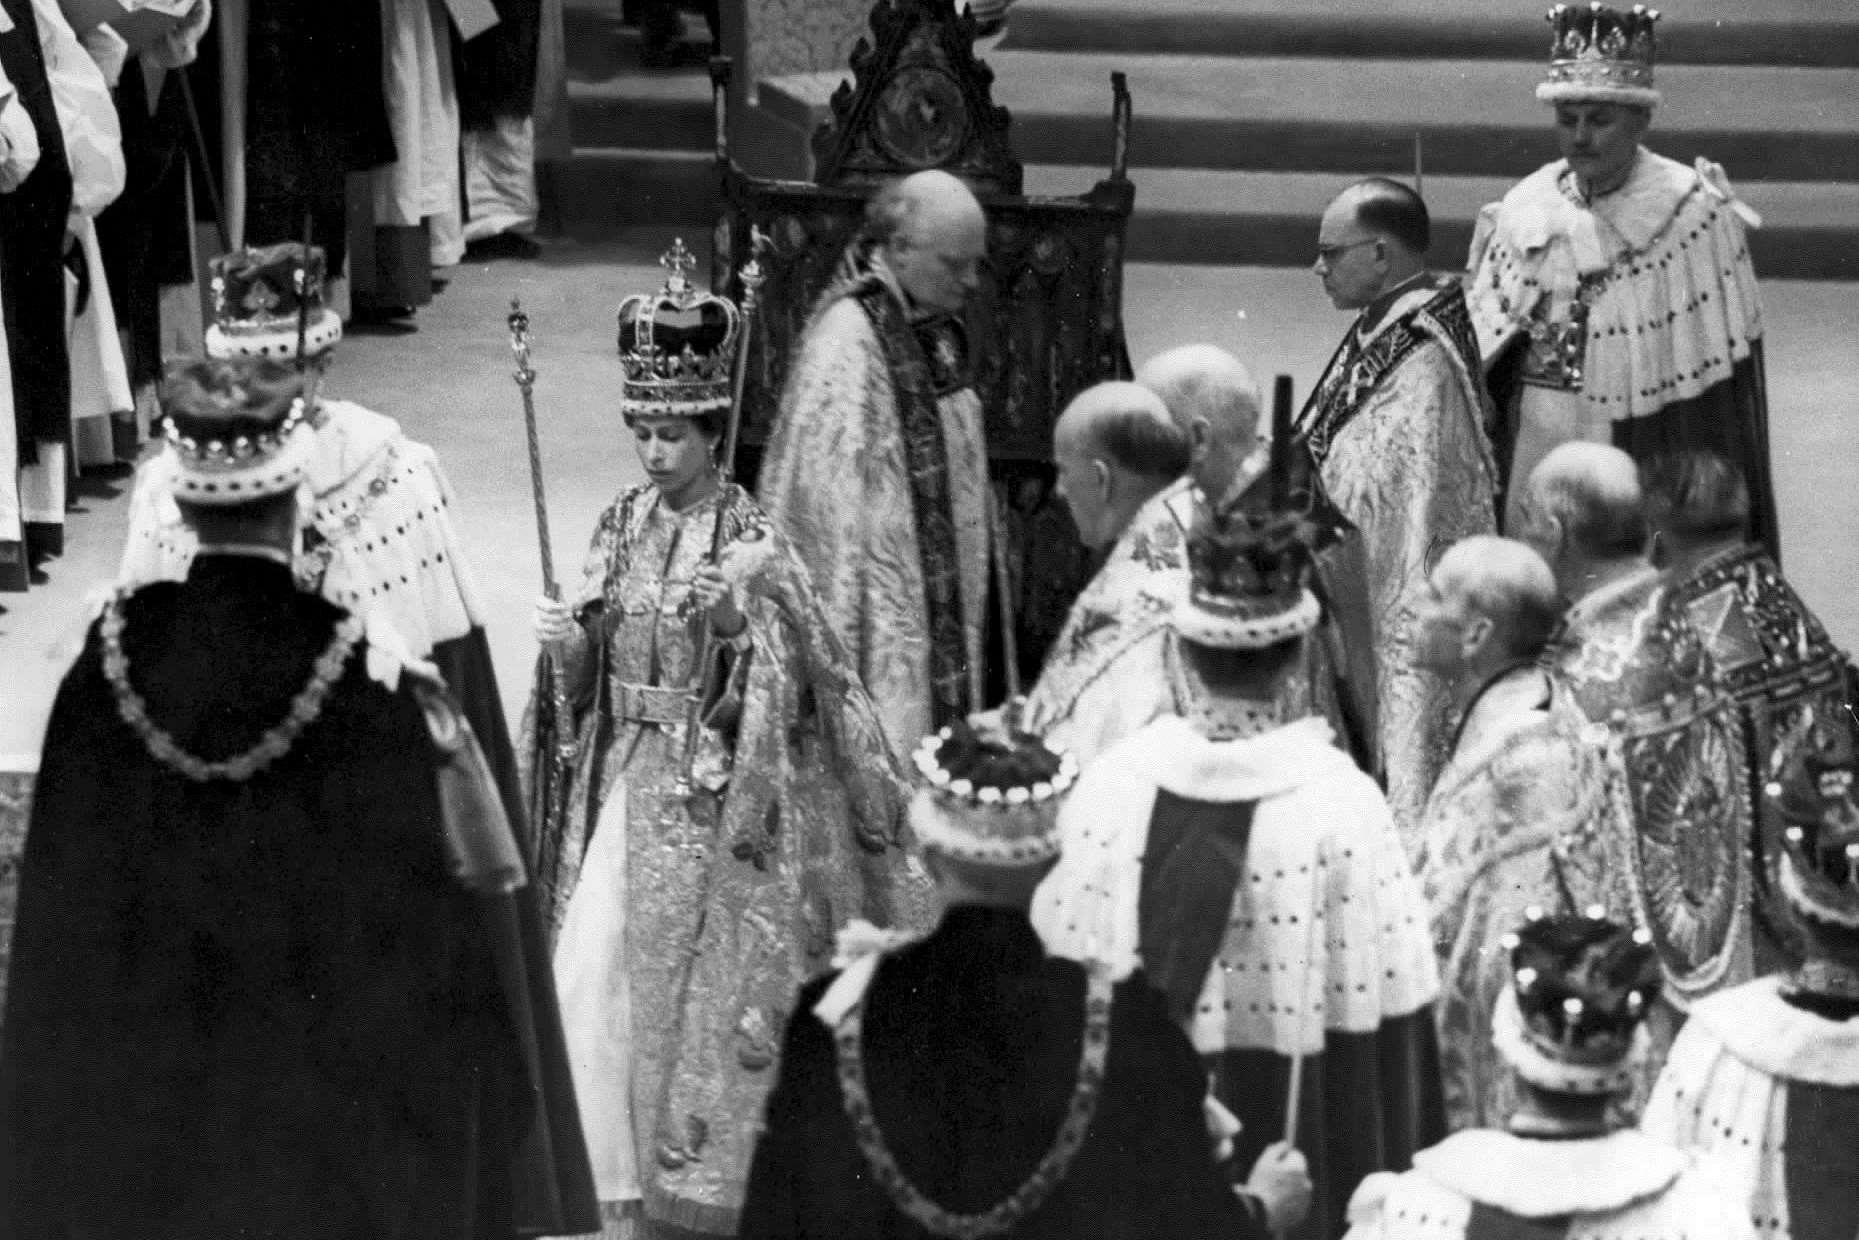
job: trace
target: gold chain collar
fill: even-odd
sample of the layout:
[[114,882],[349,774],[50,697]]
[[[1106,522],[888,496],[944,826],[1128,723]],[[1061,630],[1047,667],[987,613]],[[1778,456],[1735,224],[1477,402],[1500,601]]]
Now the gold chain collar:
[[872,1108],[862,1056],[862,1002],[849,1011],[835,1034],[839,1080],[845,1109],[857,1143],[879,1183],[902,1213],[936,1236],[956,1240],[976,1240],[1009,1232],[1037,1210],[1065,1177],[1086,1136],[1097,1107],[1108,1052],[1113,983],[1107,969],[1091,968],[1088,977],[1082,1047],[1076,1085],[1057,1138],[1033,1172],[1016,1190],[981,1214],[956,1214],[930,1200],[908,1180],[887,1147]]
[[125,625],[123,606],[128,591],[119,591],[107,602],[102,618],[103,670],[114,694],[119,715],[141,739],[151,758],[196,782],[219,780],[244,782],[288,754],[305,729],[319,718],[328,696],[363,633],[363,623],[351,614],[339,622],[328,646],[316,660],[310,680],[294,698],[284,721],[266,731],[255,745],[238,755],[219,761],[207,761],[180,748],[172,736],[149,719],[146,702],[135,690],[129,681],[129,663],[120,641]]

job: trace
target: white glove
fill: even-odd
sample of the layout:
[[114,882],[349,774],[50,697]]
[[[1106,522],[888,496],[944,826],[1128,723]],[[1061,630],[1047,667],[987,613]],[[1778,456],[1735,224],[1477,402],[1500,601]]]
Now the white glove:
[[1259,1198],[1265,1209],[1270,1230],[1277,1233],[1295,1228],[1307,1217],[1312,1201],[1313,1187],[1304,1155],[1294,1147],[1278,1141],[1262,1151],[1251,1172],[1245,1190]]
[[581,627],[567,603],[541,595],[537,600],[531,629],[538,640],[546,649],[565,650],[582,637]]

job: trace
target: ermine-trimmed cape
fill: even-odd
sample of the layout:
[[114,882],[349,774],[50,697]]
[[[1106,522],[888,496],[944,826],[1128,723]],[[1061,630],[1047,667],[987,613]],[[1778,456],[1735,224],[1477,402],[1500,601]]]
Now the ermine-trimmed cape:
[[1735,1202],[1681,1152],[1630,1129],[1585,1139],[1530,1139],[1490,1128],[1463,1131],[1414,1156],[1414,1170],[1399,1176],[1371,1176],[1358,1191],[1350,1207],[1352,1225],[1345,1240],[1623,1240],[1753,1240],[1754,1230]]
[[1769,976],[1700,1001],[1675,1042],[1641,1127],[1650,1134],[1696,1151],[1711,1164],[1741,1208],[1754,1217],[1765,1240],[1849,1240],[1859,1229],[1859,1117],[1859,1017],[1836,1021],[1794,1006],[1781,996],[1779,976]]
[[1242,1167],[1285,1131],[1286,1084],[1293,1056],[1304,1056],[1298,1139],[1318,1185],[1308,1235],[1336,1235],[1349,1193],[1366,1173],[1397,1167],[1444,1132],[1432,1012],[1439,983],[1422,899],[1381,792],[1334,744],[1328,724],[1313,717],[1237,742],[1211,742],[1171,715],[1126,738],[1087,767],[1061,812],[1063,856],[1034,899],[1033,920],[1053,954],[1108,965],[1117,978],[1143,967],[1213,1071],[1216,1094],[1246,1125],[1235,1156]]
[[1643,149],[1623,187],[1584,206],[1571,197],[1566,160],[1545,165],[1481,211],[1469,258],[1466,292],[1483,359],[1498,389],[1514,386],[1497,365],[1535,321],[1566,321],[1578,297],[1589,303],[1579,397],[1596,420],[1612,423],[1614,443],[1642,460],[1659,451],[1686,446],[1710,446],[1736,459],[1749,482],[1755,536],[1776,554],[1775,498],[1770,469],[1760,300],[1745,231],[1761,222],[1735,195],[1722,168],[1706,159],[1687,166]]

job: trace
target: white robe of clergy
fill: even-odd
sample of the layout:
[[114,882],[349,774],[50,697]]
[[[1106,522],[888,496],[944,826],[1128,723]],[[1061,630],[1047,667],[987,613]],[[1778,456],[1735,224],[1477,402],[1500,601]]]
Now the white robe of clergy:
[[66,480],[74,448],[76,466],[114,462],[109,415],[133,411],[134,403],[94,224],[95,217],[121,193],[127,180],[121,129],[111,92],[113,76],[121,71],[124,45],[115,32],[99,27],[81,41],[55,0],[34,0],[34,15],[72,180],[72,196],[66,239],[75,241],[85,273],[82,280],[67,269],[65,313],[71,384],[72,437],[69,443],[41,444],[40,464],[22,469],[19,484],[25,522],[62,528],[66,507]]
[[[0,591],[23,591],[27,585],[27,564],[19,486],[18,454],[12,385],[0,382]],[[0,69],[0,194],[18,187],[36,166],[41,153],[35,127],[18,100],[18,91]],[[9,348],[4,331],[0,331],[0,375],[11,376]],[[0,29],[6,29],[7,18],[0,12]]]
[[1160,716],[1178,713],[1180,706],[1170,613],[1187,586],[1185,531],[1191,511],[1191,483],[1184,477],[1150,498],[1134,515],[1092,581],[1073,604],[1027,701],[1023,724],[1056,750],[1069,750],[1082,764]]
[[1431,1004],[1439,990],[1425,907],[1380,789],[1335,744],[1328,723],[1311,717],[1236,741],[1209,741],[1184,718],[1170,715],[1131,735],[1088,764],[1060,812],[1061,859],[1034,897],[1033,921],[1052,954],[1107,966],[1118,979],[1141,966],[1207,1063],[1218,1099],[1244,1124],[1235,1155],[1242,1167],[1285,1131],[1291,1064],[1303,1059],[1298,1129],[1317,1189],[1310,1219],[1297,1236],[1338,1235],[1350,1191],[1370,1172],[1405,1166],[1412,1153],[1444,1135]]
[[1649,1134],[1695,1151],[1709,1160],[1741,1211],[1755,1218],[1765,1240],[1849,1240],[1859,1229],[1859,1037],[1859,1013],[1850,1002],[1841,1005],[1840,1018],[1796,1005],[1782,994],[1782,977],[1774,974],[1710,996],[1695,1004],[1669,1055],[1641,1126]]
[[1515,1109],[1514,1072],[1492,1045],[1491,1012],[1500,994],[1511,984],[1509,957],[1499,940],[1522,924],[1528,907],[1631,908],[1630,848],[1621,832],[1632,830],[1611,790],[1605,732],[1598,734],[1551,675],[1534,666],[1517,666],[1501,674],[1474,699],[1461,722],[1454,750],[1430,797],[1422,825],[1418,874],[1431,916],[1433,939],[1441,964],[1442,988],[1437,1011],[1447,1117],[1454,1130],[1501,1125]]
[[[983,707],[991,541],[988,466],[980,401],[970,386],[954,386],[934,395],[953,538],[949,548],[928,547],[919,523],[906,445],[903,401],[891,350],[916,350],[914,365],[923,366],[921,346],[909,340],[885,340],[860,296],[891,296],[900,322],[904,295],[875,259],[865,283],[829,291],[805,332],[786,385],[758,480],[758,500],[804,561],[820,601],[877,705],[889,742],[901,754],[956,714]],[[965,665],[959,708],[937,707],[931,646],[939,638],[927,583],[930,572],[952,573],[961,605],[946,638],[958,642]]]
[[1416,665],[1417,608],[1425,596],[1429,567],[1446,548],[1467,537],[1495,532],[1495,467],[1486,435],[1487,407],[1468,310],[1455,281],[1426,275],[1399,292],[1371,326],[1367,311],[1350,329],[1302,414],[1297,430],[1309,446],[1332,502],[1363,535],[1376,659],[1377,725],[1390,806],[1411,856],[1428,794],[1446,757],[1450,736],[1446,687],[1437,675]]
[[1713,1180],[1711,1173],[1676,1149],[1629,1129],[1589,1138],[1539,1139],[1490,1128],[1463,1131],[1414,1156],[1414,1169],[1404,1174],[1372,1176],[1361,1186],[1350,1208],[1352,1226],[1344,1240],[1755,1240],[1751,1222]]

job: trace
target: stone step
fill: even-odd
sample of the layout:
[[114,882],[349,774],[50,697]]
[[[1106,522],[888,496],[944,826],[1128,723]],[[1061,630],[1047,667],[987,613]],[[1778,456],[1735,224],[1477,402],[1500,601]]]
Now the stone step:
[[[1140,168],[1131,173],[1137,192],[1127,251],[1130,261],[1176,264],[1307,266],[1314,257],[1318,217],[1330,198],[1353,178],[1334,174]],[[1763,216],[1763,227],[1750,235],[1758,273],[1767,278],[1859,280],[1859,186],[1818,182],[1756,182],[1737,185],[1738,195]],[[1423,186],[1435,228],[1430,260],[1437,268],[1449,270],[1464,266],[1479,208],[1501,197],[1513,183],[1507,178],[1428,175]],[[1081,194],[1105,174],[1089,166],[1031,165],[1026,169],[1027,194]]]
[[[1540,64],[1548,52],[1549,33],[1542,4],[1470,5],[1461,0],[1182,0],[1015,0],[1002,46],[1012,50],[1385,59],[1509,59]],[[1659,64],[1761,64],[1826,67],[1859,66],[1859,5],[1821,0],[1691,0],[1682,7],[1671,5],[1659,25]]]
[[553,224],[564,235],[584,242],[610,239],[621,230],[639,225],[674,226],[690,230],[706,240],[719,215],[718,183],[713,152],[630,148],[577,149],[570,160],[555,166],[552,188]]
[[[1421,136],[1426,169],[1449,175],[1519,176],[1555,156],[1548,111],[1532,97],[1535,69],[1520,62],[1484,60],[1357,60],[996,51],[987,58],[996,75],[994,98],[1013,115],[1013,147],[1026,163],[1107,165],[1111,153],[1110,74],[1127,73],[1134,106],[1131,157],[1136,166],[1271,171],[1400,171],[1412,168],[1415,136]],[[1685,162],[1702,153],[1725,165],[1738,180],[1859,181],[1859,69],[1676,65],[1660,75],[1665,98],[1649,145]],[[790,128],[805,132],[826,115],[826,102],[843,74],[823,72],[763,80],[761,106]]]
[[714,153],[714,123],[709,78],[637,72],[592,82],[574,81],[569,82],[571,129],[576,148],[623,148]]

